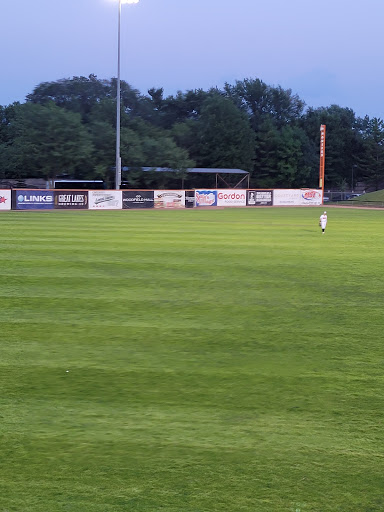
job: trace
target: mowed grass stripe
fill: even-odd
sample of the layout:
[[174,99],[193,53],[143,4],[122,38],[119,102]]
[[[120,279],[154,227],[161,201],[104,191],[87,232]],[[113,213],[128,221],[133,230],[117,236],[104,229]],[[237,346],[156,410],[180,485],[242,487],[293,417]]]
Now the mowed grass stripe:
[[1,215],[3,250],[0,255],[1,384],[2,480],[0,484],[0,510],[29,511],[229,511],[382,511],[383,436],[381,425],[383,400],[382,293],[384,279],[382,253],[384,211],[328,209],[329,225],[323,237],[317,226],[320,208],[254,209],[206,211],[11,212]]

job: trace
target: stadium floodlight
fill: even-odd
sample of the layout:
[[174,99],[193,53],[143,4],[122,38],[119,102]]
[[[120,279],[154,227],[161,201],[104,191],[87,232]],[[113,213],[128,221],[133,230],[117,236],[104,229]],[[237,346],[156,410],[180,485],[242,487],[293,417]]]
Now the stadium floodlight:
[[140,0],[118,0],[118,43],[117,72],[117,86],[116,109],[116,164],[115,183],[115,187],[118,191],[120,189],[121,181],[121,167],[120,144],[120,135],[121,123],[120,119],[121,105],[121,97],[120,74],[120,36],[121,28],[120,30],[121,10],[121,4],[137,4]]

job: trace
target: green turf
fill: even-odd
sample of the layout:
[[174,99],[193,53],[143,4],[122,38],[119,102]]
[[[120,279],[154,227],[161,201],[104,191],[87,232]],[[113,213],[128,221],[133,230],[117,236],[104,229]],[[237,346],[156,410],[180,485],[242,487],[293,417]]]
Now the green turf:
[[360,196],[350,199],[350,201],[352,201],[358,205],[363,205],[367,203],[372,205],[373,207],[376,203],[378,207],[382,207],[384,204],[384,190],[379,190],[377,191],[363,194]]
[[325,236],[317,225],[321,208],[87,212],[5,212],[1,214],[1,277],[0,512],[284,512],[376,512],[384,510],[384,353],[383,342],[384,264],[384,211],[327,208],[329,222]]

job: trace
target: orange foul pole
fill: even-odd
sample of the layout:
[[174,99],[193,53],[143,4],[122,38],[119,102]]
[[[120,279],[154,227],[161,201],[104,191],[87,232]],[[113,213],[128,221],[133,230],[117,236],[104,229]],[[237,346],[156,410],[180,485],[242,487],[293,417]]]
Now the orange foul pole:
[[320,128],[320,159],[319,180],[319,186],[322,190],[322,200],[324,204],[324,181],[325,159],[325,151],[326,129],[326,125],[321,125]]

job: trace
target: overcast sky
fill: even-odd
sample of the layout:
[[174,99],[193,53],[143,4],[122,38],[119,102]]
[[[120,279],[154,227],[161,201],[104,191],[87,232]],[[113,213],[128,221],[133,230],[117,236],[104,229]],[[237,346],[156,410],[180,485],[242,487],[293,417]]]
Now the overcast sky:
[[[166,95],[197,88],[222,87],[225,82],[234,83],[245,78],[259,78],[268,84],[290,88],[310,106],[318,107],[333,104],[352,108],[358,116],[384,117],[384,93],[383,38],[384,0],[352,1],[348,0],[141,0],[138,5],[123,5],[121,25],[121,77],[144,94],[151,87],[164,87]],[[117,75],[117,3],[112,0],[24,0],[4,1],[0,5],[1,78],[0,83],[0,106],[22,100],[41,82],[76,76],[87,76],[92,73],[101,78],[110,78]]]

